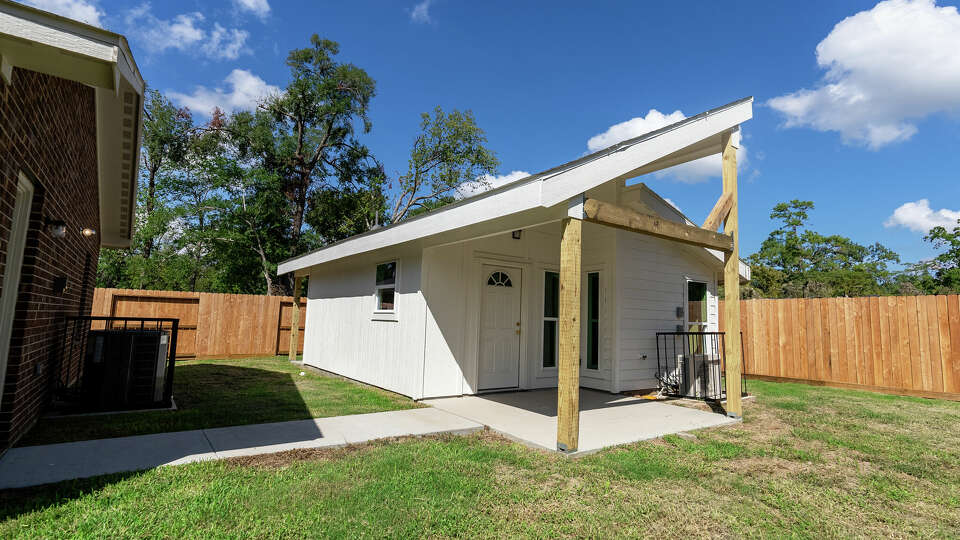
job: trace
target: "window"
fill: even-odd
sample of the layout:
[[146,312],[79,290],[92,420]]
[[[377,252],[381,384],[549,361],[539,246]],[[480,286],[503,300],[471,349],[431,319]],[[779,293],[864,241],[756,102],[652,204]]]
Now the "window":
[[[707,287],[705,283],[693,281],[687,281],[687,315],[686,330],[689,332],[705,332],[707,321]],[[703,354],[704,340],[697,336],[689,336],[689,342],[688,346],[690,351],[695,354]]]
[[599,272],[591,272],[587,274],[587,290],[586,343],[586,365],[587,369],[597,370],[599,366],[599,328],[600,306],[600,276]]
[[706,330],[707,316],[707,287],[706,283],[693,281],[687,281],[687,331],[692,332],[702,332]]
[[553,368],[557,366],[558,343],[559,290],[559,273],[548,271],[544,275],[543,333],[542,362],[543,368]]
[[386,312],[391,312],[395,311],[396,282],[396,273],[397,265],[396,261],[392,261],[377,265],[376,270],[376,289],[377,311]]
[[493,286],[512,287],[512,283],[509,275],[503,272],[497,271],[489,275],[487,282],[487,286]]

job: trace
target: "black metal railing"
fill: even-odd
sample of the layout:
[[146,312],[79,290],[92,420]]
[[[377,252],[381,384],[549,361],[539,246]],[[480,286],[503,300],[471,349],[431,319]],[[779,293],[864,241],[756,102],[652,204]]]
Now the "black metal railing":
[[[150,391],[146,394],[152,398],[129,399],[129,404],[118,408],[163,407],[172,407],[173,381],[179,325],[179,318],[133,317],[72,316],[65,319],[62,337],[52,379],[52,399],[54,408],[64,412],[82,412],[99,409],[90,399],[91,387],[98,383],[91,372],[91,357],[103,353],[93,348],[106,346],[100,339],[91,344],[90,333],[115,333],[152,334],[162,342],[161,334],[167,335],[167,347],[165,362],[162,367],[155,362],[137,369],[126,365],[125,381],[129,386],[150,384]],[[149,358],[149,353],[131,342],[130,355],[142,354]],[[155,382],[162,377],[162,390]],[[104,373],[96,373],[100,378]],[[104,376],[114,376],[108,373]]]
[[[657,344],[657,378],[660,392],[665,395],[711,401],[721,401],[726,399],[726,389],[724,369],[725,361],[725,336],[723,332],[660,332],[656,334]],[[742,395],[747,395],[746,380],[741,371],[741,381]]]

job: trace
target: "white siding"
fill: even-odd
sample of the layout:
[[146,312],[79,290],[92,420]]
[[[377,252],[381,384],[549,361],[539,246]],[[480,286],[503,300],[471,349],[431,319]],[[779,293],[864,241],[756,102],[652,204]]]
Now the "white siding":
[[[522,281],[520,383],[522,388],[554,387],[557,383],[556,369],[541,368],[541,355],[544,271],[559,269],[560,222],[523,230],[520,240],[512,239],[509,233],[451,245],[428,248],[424,251],[424,292],[427,308],[423,394],[427,397],[475,393],[479,343],[478,320],[481,304],[480,294],[486,278],[482,273],[483,264],[496,264],[519,269]],[[584,279],[587,271],[601,270],[601,306],[600,369],[596,371],[582,370],[583,386],[610,390],[614,350],[613,289],[614,249],[615,233],[613,229],[587,224],[584,228],[583,255]]]
[[657,362],[656,333],[677,331],[677,325],[684,323],[684,319],[677,317],[676,308],[683,305],[687,279],[706,282],[708,291],[708,331],[717,331],[717,285],[715,273],[716,264],[711,264],[704,251],[655,238],[623,231],[617,231],[617,262],[620,329],[619,338],[620,372],[619,391],[656,387],[655,373]]
[[[316,267],[310,275],[305,326],[304,362],[309,365],[415,398],[421,398],[424,333],[424,303],[420,288],[421,259],[419,246],[406,249],[352,258],[347,261]],[[379,320],[374,316],[375,300],[374,292],[375,272],[377,263],[394,259],[399,261],[397,296],[397,321]]]

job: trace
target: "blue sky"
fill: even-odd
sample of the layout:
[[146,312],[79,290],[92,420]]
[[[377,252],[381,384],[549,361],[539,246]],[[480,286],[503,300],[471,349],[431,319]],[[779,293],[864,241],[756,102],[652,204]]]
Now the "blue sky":
[[[539,171],[578,157],[597,145],[614,141],[746,96],[755,96],[754,119],[744,125],[745,165],[741,167],[740,205],[742,253],[753,253],[771,229],[769,211],[775,203],[800,197],[817,203],[810,225],[821,233],[844,234],[862,243],[881,242],[910,261],[931,257],[933,250],[921,240],[925,228],[960,218],[960,16],[953,4],[928,0],[877,2],[808,1],[800,4],[781,2],[570,2],[362,1],[342,2],[259,0],[173,1],[142,3],[107,0],[31,0],[34,5],[84,19],[127,35],[146,81],[202,115],[214,102],[225,108],[249,107],[260,95],[285,84],[289,73],[283,63],[288,50],[306,46],[312,32],[341,43],[340,59],[363,67],[378,83],[372,109],[373,131],[363,139],[393,174],[404,168],[420,113],[436,107],[472,109],[502,162],[501,174]],[[698,222],[706,216],[720,192],[719,161],[699,163],[670,175],[642,179]]]

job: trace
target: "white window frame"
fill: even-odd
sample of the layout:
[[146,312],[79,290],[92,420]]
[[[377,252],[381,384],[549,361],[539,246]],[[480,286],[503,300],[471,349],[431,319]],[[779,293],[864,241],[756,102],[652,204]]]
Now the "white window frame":
[[[699,331],[704,332],[708,331],[709,323],[709,309],[710,285],[709,280],[690,277],[684,279],[683,299],[684,317],[683,324],[684,332],[690,332],[690,326],[694,324],[704,327]],[[692,322],[690,318],[689,299],[689,287],[690,283],[699,283],[704,285],[705,294],[704,303],[706,306],[706,320],[699,322]]]
[[[399,292],[399,288],[401,277],[401,262],[399,258],[392,258],[380,261],[374,264],[373,279],[374,283],[373,302],[374,306],[372,320],[398,322]],[[395,263],[395,270],[394,283],[389,285],[378,285],[376,282],[376,271],[378,266],[391,263]],[[386,310],[379,307],[380,301],[380,291],[384,289],[392,289],[394,290],[394,304],[393,309]]]
[[[539,373],[556,373],[558,369],[559,357],[559,312],[557,317],[546,317],[545,312],[545,303],[546,299],[545,295],[546,273],[555,273],[559,275],[559,269],[554,267],[542,267],[540,277],[541,277],[540,288],[540,316],[539,331],[540,335],[539,344],[539,360],[538,367]],[[555,348],[557,355],[554,366],[544,366],[544,348],[543,346],[544,322],[554,320],[557,324],[557,328]]]
[[[582,323],[581,332],[581,341],[582,345],[581,356],[582,361],[581,370],[586,373],[597,373],[602,370],[603,362],[603,341],[602,337],[604,317],[603,316],[605,307],[604,282],[605,269],[601,266],[596,266],[582,269],[582,294],[581,319]],[[598,282],[597,297],[598,303],[598,330],[596,339],[597,343],[597,368],[588,367],[587,362],[589,334],[589,274],[598,274]]]
[[16,188],[12,219],[7,244],[6,259],[2,281],[2,295],[0,295],[0,403],[2,398],[9,358],[10,346],[21,277],[26,241],[29,230],[34,192],[34,184],[23,172],[19,172]]

